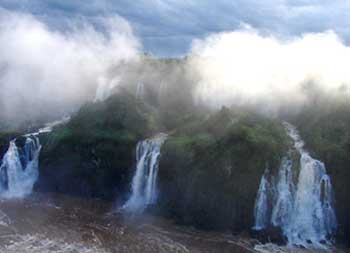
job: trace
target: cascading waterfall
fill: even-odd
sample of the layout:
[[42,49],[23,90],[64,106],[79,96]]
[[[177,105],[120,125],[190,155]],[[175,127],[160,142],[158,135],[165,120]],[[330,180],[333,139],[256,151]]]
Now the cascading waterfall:
[[[300,156],[299,171],[294,171],[290,152],[283,160],[279,170],[278,181],[275,183],[267,181],[267,171],[262,177],[256,200],[255,217],[255,230],[261,230],[271,226],[281,227],[284,234],[287,237],[289,245],[295,245],[310,248],[325,248],[327,244],[331,244],[331,237],[334,233],[337,227],[332,186],[323,163],[311,157],[308,152],[304,150],[304,143],[295,127],[288,123],[283,123],[288,134],[294,142],[294,147]],[[271,188],[270,192],[273,192],[273,196],[268,195],[267,187]],[[267,209],[272,208],[272,214],[268,215]]]
[[123,209],[132,212],[142,212],[146,206],[151,204],[155,204],[157,199],[157,178],[159,166],[160,150],[161,146],[164,142],[167,136],[167,135],[162,133],[151,139],[141,141],[137,144],[136,155],[137,164],[135,174],[132,181],[132,194],[130,198],[123,207]]
[[337,225],[334,207],[333,192],[330,181],[330,177],[326,174],[326,170],[323,163],[311,157],[308,152],[303,149],[304,144],[300,137],[296,128],[288,123],[284,123],[285,126],[289,135],[293,140],[296,148],[301,156],[300,161],[300,169],[296,193],[295,194],[293,211],[290,218],[290,222],[285,226],[284,230],[289,242],[289,243],[299,245],[306,247],[311,243],[316,246],[321,247],[323,243],[329,243],[329,236],[333,234],[336,229]]
[[292,165],[292,161],[288,156],[282,159],[281,166],[279,170],[277,185],[275,192],[276,201],[273,207],[271,221],[274,226],[278,226],[283,227],[288,223],[289,215],[292,211],[293,205],[292,207],[295,190],[295,187],[293,182]]
[[28,195],[32,192],[33,186],[37,179],[39,174],[38,169],[38,160],[41,147],[39,140],[37,136],[31,136],[27,137],[23,148],[19,148],[16,144],[16,140],[12,140],[9,145],[8,151],[5,154],[2,160],[2,163],[0,167],[0,196],[6,198],[15,198],[24,197]]
[[8,150],[4,155],[0,167],[0,197],[5,198],[20,198],[31,194],[34,184],[38,178],[39,174],[39,157],[41,149],[41,145],[38,136],[43,133],[47,133],[52,131],[53,127],[68,122],[70,117],[66,116],[59,120],[48,123],[42,128],[41,128],[36,132],[24,135],[25,139],[23,147],[18,147],[16,143],[16,139],[10,141]]
[[265,172],[261,180],[256,200],[254,211],[255,221],[255,225],[252,229],[259,230],[260,230],[268,226],[268,212],[269,208],[268,204],[269,194],[270,184],[267,177],[268,177],[269,171],[265,169]]

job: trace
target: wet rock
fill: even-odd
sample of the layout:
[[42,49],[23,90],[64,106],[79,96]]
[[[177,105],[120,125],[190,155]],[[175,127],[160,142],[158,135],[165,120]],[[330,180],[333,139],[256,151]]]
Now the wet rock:
[[9,142],[15,138],[20,134],[16,133],[1,133],[0,131],[0,160],[1,160],[3,156],[6,152],[9,146]]
[[277,227],[271,227],[266,229],[260,230],[252,230],[251,232],[251,236],[256,239],[260,241],[262,243],[273,243],[279,245],[283,245],[287,244],[287,238],[284,236],[282,231],[281,228]]

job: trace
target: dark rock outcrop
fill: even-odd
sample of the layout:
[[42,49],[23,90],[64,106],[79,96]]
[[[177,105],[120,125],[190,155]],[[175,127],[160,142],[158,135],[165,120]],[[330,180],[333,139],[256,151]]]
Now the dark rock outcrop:
[[9,144],[10,141],[18,137],[21,134],[14,132],[6,132],[4,133],[0,133],[0,162],[3,156],[6,152],[8,148]]
[[266,243],[273,243],[279,245],[285,245],[287,242],[287,238],[284,236],[282,231],[281,228],[277,227],[269,227],[269,228],[261,230],[251,230],[251,231],[250,235],[254,238],[258,240],[260,242],[265,244]]

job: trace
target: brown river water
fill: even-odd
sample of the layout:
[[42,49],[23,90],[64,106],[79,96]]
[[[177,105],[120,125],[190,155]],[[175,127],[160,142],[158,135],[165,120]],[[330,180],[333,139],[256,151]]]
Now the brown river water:
[[54,194],[33,194],[30,198],[19,200],[0,200],[0,252],[10,253],[109,253],[138,252],[142,253],[165,252],[226,252],[235,253],[258,252],[286,252],[290,253],[317,252],[321,251],[309,251],[297,249],[288,249],[270,245],[262,246],[255,240],[242,236],[234,236],[230,234],[202,231],[186,226],[179,226],[168,220],[150,215],[145,215],[134,217],[127,217],[121,213],[110,211],[114,209],[112,203],[89,199],[84,199]]

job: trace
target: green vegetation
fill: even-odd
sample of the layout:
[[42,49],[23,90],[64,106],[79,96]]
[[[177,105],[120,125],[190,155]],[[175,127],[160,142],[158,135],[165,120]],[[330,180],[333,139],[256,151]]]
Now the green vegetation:
[[[186,59],[156,59],[145,55],[140,66],[124,66],[117,70],[128,75],[119,83],[117,93],[102,102],[84,104],[66,125],[55,128],[53,132],[39,136],[43,147],[40,159],[40,177],[36,186],[36,190],[82,195],[86,197],[97,197],[115,200],[116,196],[122,199],[128,194],[135,166],[135,149],[138,141],[145,139],[161,131],[169,133],[169,137],[162,147],[159,175],[159,214],[174,218],[181,223],[193,225],[207,229],[217,229],[237,231],[248,230],[253,226],[253,212],[256,195],[260,180],[265,169],[277,170],[282,157],[286,154],[290,141],[279,119],[273,119],[254,113],[254,109],[242,108],[223,108],[219,111],[210,113],[203,107],[197,107],[192,96],[195,86],[195,73],[190,73],[186,67]],[[349,97],[344,95],[346,90],[340,89],[339,93],[331,95],[320,92],[315,84],[309,82],[303,89],[309,103],[298,113],[288,104],[281,110],[280,114],[297,126],[303,139],[312,156],[324,162],[331,177],[335,192],[337,217],[339,221],[339,238],[350,238],[350,110]],[[0,130],[15,129],[19,132],[30,132],[48,119],[47,115],[40,121],[26,121],[14,129],[9,123],[0,123]],[[6,151],[10,140],[21,135],[14,132],[0,133],[0,159]],[[142,96],[138,98],[134,97],[141,81],[145,84]],[[23,142],[23,138],[18,138],[18,142]]]
[[42,138],[42,142],[45,147],[41,155],[40,164],[40,178],[37,188],[41,190],[71,193],[92,197],[113,198],[116,193],[127,192],[130,174],[134,164],[134,154],[137,141],[150,135],[154,130],[151,123],[152,113],[147,106],[126,93],[122,93],[111,97],[105,101],[83,106],[67,125],[58,128],[47,136]]
[[[169,133],[169,137],[163,146],[158,179],[160,191],[158,212],[163,215],[174,218],[179,222],[209,229],[229,229],[233,231],[249,230],[253,224],[253,216],[254,202],[261,177],[265,169],[277,170],[290,142],[279,119],[267,118],[247,108],[223,108],[219,111],[211,113],[194,105],[191,91],[194,87],[186,81],[186,70],[176,61],[153,61],[148,59],[149,63],[148,67],[140,72],[146,83],[144,95],[140,100],[134,97],[137,80],[127,80],[135,86],[122,85],[123,89],[105,101],[86,104],[74,115],[68,124],[57,128],[51,133],[40,137],[44,147],[40,158],[40,177],[36,189],[42,191],[50,191],[111,199],[122,198],[129,192],[131,179],[135,166],[135,150],[137,142],[161,131]],[[347,98],[338,99],[328,98],[323,94],[317,94],[310,90],[310,103],[292,117],[286,117],[300,129],[301,134],[313,156],[325,162],[328,171],[331,176],[336,196],[337,215],[340,223],[339,232],[345,238],[350,236],[350,205],[348,200],[350,173],[349,165],[350,159],[350,108]],[[159,76],[151,75],[154,65],[162,70],[162,76],[166,73],[173,73],[171,85],[164,87]],[[0,135],[0,148],[8,145],[9,135]]]
[[172,124],[166,128],[162,122],[171,110],[167,110],[165,106],[156,107],[142,102],[126,92],[122,92],[102,102],[86,104],[75,114],[67,125],[57,128],[51,133],[41,138],[44,146],[40,161],[40,177],[36,189],[42,191],[50,191],[113,199],[119,194],[122,199],[128,191],[135,166],[135,148],[138,141],[146,138],[161,130],[169,133],[170,137],[163,147],[159,178],[160,188],[160,213],[174,217],[179,221],[207,228],[241,230],[251,228],[253,221],[253,207],[260,179],[266,167],[277,168],[286,149],[288,140],[283,128],[279,122],[242,109],[232,109],[224,108],[208,117],[208,113],[197,113],[194,109],[182,114],[176,113]]
[[255,198],[261,176],[266,167],[277,168],[287,148],[288,139],[281,124],[273,120],[265,118],[254,113],[222,108],[222,110],[205,119],[195,118],[174,133],[165,144],[163,148],[159,174],[161,191],[160,201],[163,212],[183,223],[194,224],[203,228],[214,229],[230,229],[237,231],[250,228],[253,224],[253,210]]

